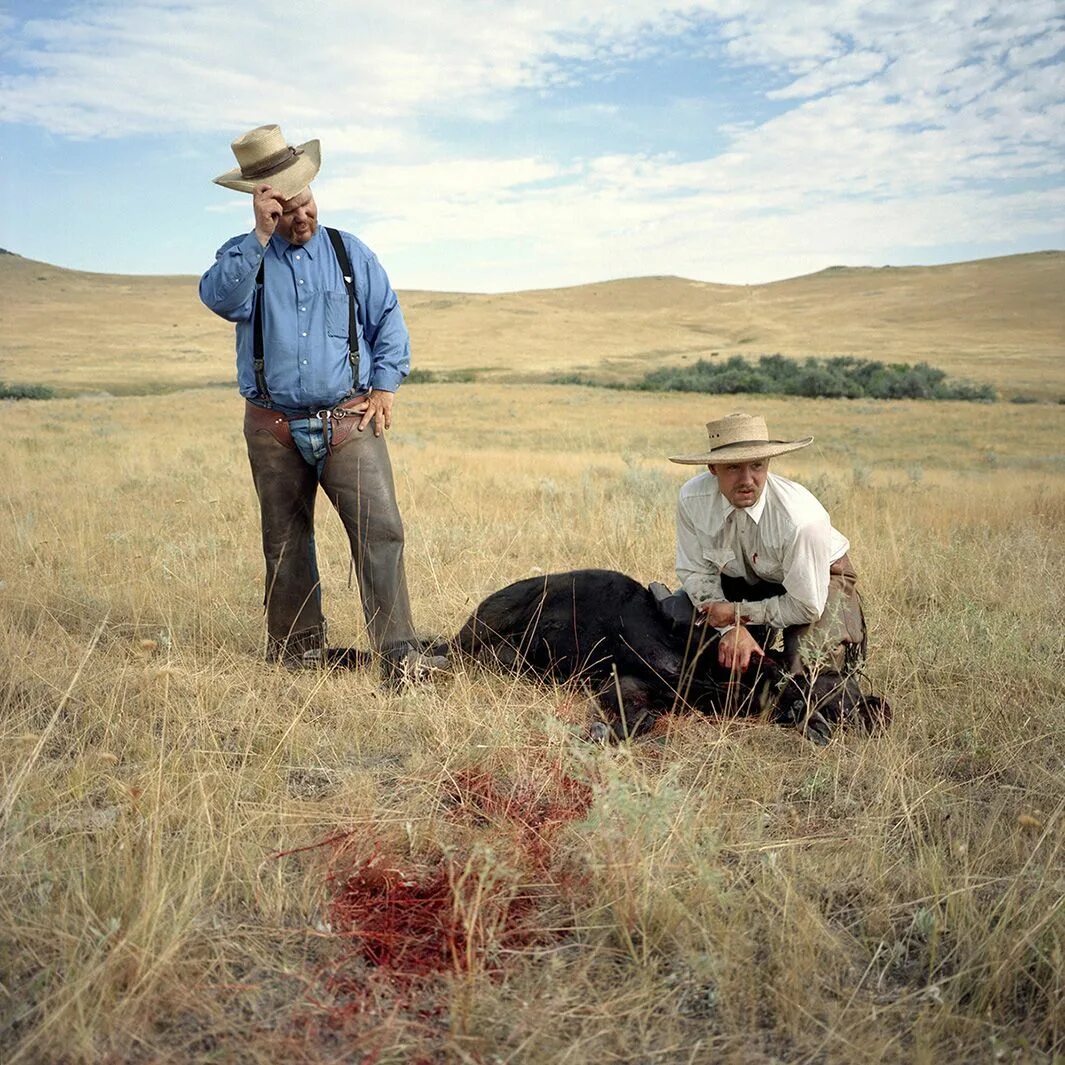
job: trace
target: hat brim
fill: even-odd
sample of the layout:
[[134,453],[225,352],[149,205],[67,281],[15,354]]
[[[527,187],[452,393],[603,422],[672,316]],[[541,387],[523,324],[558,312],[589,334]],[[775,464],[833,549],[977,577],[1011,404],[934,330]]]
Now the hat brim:
[[321,166],[320,141],[315,139],[298,146],[302,150],[302,154],[295,157],[290,165],[279,171],[266,177],[250,180],[243,177],[240,168],[235,168],[213,179],[214,183],[240,192],[253,193],[255,188],[263,184],[267,184],[277,191],[283,199],[290,199],[307,187],[317,174]]
[[796,441],[768,441],[764,443],[746,443],[734,445],[726,445],[696,456],[670,456],[669,461],[680,464],[703,465],[731,462],[746,462],[771,458],[806,447],[814,440],[813,436]]

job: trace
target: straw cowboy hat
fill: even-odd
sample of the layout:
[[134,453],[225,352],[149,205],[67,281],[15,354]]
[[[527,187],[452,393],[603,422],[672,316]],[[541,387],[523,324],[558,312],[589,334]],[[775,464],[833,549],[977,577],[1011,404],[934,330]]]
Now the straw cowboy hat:
[[321,161],[319,139],[311,140],[295,147],[287,144],[277,124],[270,124],[255,128],[234,140],[231,146],[239,166],[213,179],[216,184],[250,194],[261,184],[268,184],[287,200],[303,190],[317,176]]
[[743,413],[734,413],[706,424],[710,446],[707,452],[697,455],[670,457],[670,461],[681,464],[704,465],[729,462],[746,462],[769,458],[806,447],[812,442],[813,436],[794,441],[769,440],[767,426],[764,418]]

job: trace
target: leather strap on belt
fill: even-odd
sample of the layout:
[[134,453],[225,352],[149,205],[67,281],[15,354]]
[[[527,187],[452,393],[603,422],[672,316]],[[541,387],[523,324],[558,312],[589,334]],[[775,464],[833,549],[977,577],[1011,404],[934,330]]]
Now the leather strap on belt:
[[354,408],[365,400],[367,396],[363,395],[348,399],[332,408],[318,411],[316,416],[322,420],[326,438],[327,450],[330,454],[348,440],[353,429],[361,418],[363,411]]

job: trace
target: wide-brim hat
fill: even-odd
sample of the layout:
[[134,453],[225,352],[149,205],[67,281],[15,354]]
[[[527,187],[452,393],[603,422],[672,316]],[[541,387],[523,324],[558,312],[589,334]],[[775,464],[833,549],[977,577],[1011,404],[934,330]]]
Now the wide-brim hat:
[[284,199],[290,199],[303,190],[317,175],[321,164],[319,139],[311,140],[297,146],[288,145],[278,125],[272,124],[258,127],[232,141],[231,146],[239,166],[213,179],[216,184],[242,192],[251,193],[261,184],[269,184]]
[[728,462],[746,462],[770,458],[806,447],[813,441],[813,436],[793,441],[770,440],[765,419],[759,416],[752,416],[742,413],[734,413],[720,419],[706,423],[710,446],[708,451],[695,455],[669,457],[670,461],[681,464],[705,465]]

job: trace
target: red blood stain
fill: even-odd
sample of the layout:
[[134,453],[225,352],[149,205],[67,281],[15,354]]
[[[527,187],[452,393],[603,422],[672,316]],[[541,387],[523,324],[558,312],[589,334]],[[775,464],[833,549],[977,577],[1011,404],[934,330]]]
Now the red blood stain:
[[[377,851],[344,875],[330,877],[339,884],[328,907],[332,930],[348,939],[368,966],[388,973],[401,983],[434,973],[466,971],[474,966],[492,971],[484,952],[489,939],[495,948],[513,948],[536,941],[535,916],[540,906],[557,900],[561,891],[573,884],[572,874],[556,863],[555,838],[560,827],[586,814],[592,800],[592,789],[550,765],[541,778],[502,779],[487,771],[467,769],[452,776],[442,797],[451,818],[507,837],[510,845],[501,849],[506,864],[517,871],[517,878],[493,884],[474,899],[480,880],[470,874],[469,855],[454,855],[420,866]],[[535,886],[521,885],[526,874],[533,874]],[[333,837],[349,845],[351,837]]]
[[330,905],[330,918],[333,929],[356,943],[364,960],[371,966],[390,970],[397,975],[412,977],[461,967],[466,953],[465,933],[457,911],[447,868],[442,862],[420,874],[412,870],[385,866],[378,855],[364,863],[346,878]]
[[551,765],[543,779],[528,778],[513,780],[502,780],[489,772],[468,770],[455,775],[445,793],[445,800],[451,808],[456,819],[467,819],[473,823],[494,827],[511,836],[515,856],[540,873],[550,871],[555,861],[555,837],[562,826],[586,815],[592,800],[591,786],[562,773],[557,765]]
[[[430,1043],[447,1010],[445,986],[437,982],[441,976],[471,972],[498,978],[524,948],[556,942],[565,937],[565,921],[558,921],[559,908],[584,892],[587,874],[557,845],[560,828],[586,815],[594,795],[590,786],[565,774],[556,763],[533,765],[529,774],[510,778],[479,769],[466,769],[450,777],[440,797],[447,818],[470,829],[500,857],[496,869],[482,853],[462,849],[418,864],[364,833],[339,833],[316,845],[333,848],[332,893],[327,912],[330,928],[344,945],[325,976],[311,1028],[324,1027],[356,1033],[381,1022],[383,1009],[396,1022],[424,1028]],[[365,855],[368,843],[373,853],[350,865],[353,852]]]

